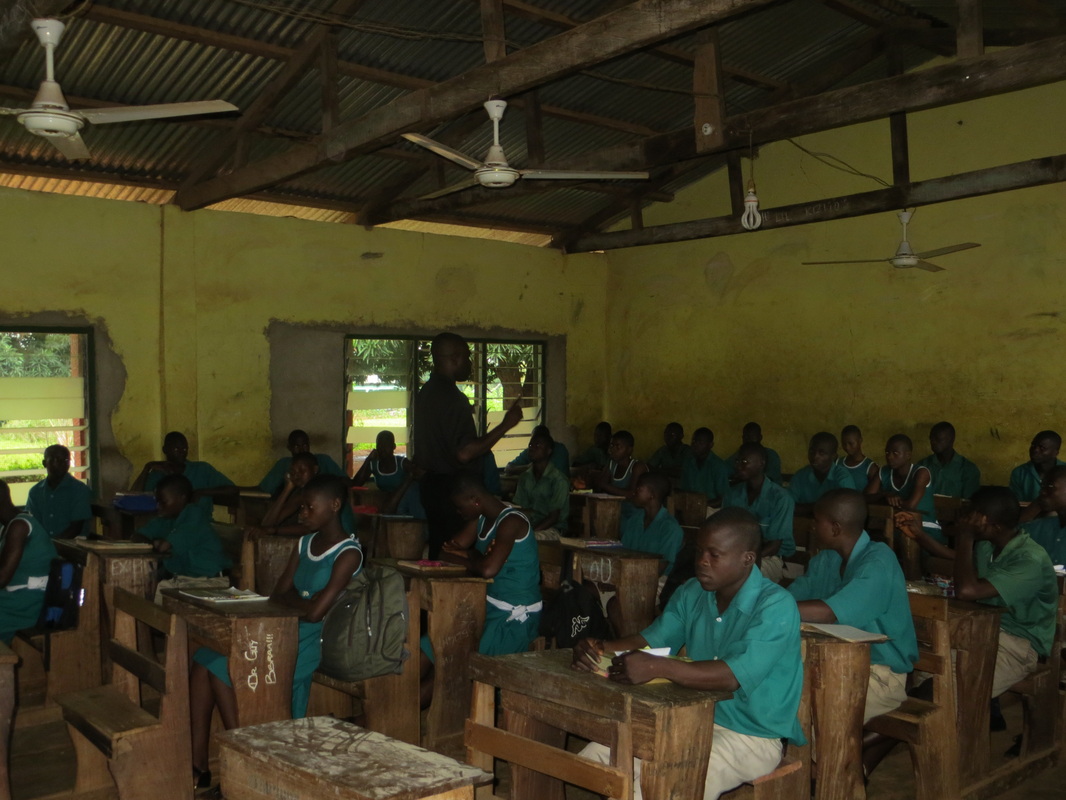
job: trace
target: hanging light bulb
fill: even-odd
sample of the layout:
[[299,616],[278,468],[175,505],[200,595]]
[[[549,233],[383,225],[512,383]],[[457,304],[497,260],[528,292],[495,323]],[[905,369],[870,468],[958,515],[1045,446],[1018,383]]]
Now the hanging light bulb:
[[762,219],[759,209],[759,201],[755,190],[756,188],[753,180],[749,180],[745,197],[744,202],[745,209],[741,218],[741,224],[747,230],[753,230],[758,229],[761,225]]

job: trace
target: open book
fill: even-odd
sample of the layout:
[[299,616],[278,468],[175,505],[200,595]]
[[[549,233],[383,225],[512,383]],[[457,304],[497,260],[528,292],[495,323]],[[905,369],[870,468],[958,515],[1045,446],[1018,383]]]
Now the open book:
[[[632,651],[618,651],[610,653],[604,653],[600,656],[595,674],[605,678],[608,677],[608,669],[611,665],[614,658]],[[671,656],[669,647],[657,648],[646,648],[639,651],[654,656],[690,662],[693,659],[683,656]],[[666,678],[653,678],[646,685],[668,683],[671,682]]]
[[232,587],[230,588],[193,588],[179,589],[180,594],[214,603],[226,603],[266,599],[252,590],[244,590]]
[[889,637],[883,634],[865,631],[852,626],[837,624],[801,623],[801,631],[819,633],[831,636],[844,641],[853,642],[878,642],[887,641]]

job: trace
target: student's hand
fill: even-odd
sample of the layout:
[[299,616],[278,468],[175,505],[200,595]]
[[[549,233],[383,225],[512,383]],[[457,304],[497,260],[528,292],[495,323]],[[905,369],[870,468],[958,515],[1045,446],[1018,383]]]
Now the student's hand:
[[523,418],[523,411],[521,404],[524,398],[524,387],[518,397],[508,409],[506,413],[502,424],[508,428],[512,428],[520,422]]
[[169,462],[164,460],[165,461],[154,461],[148,462],[145,466],[145,472],[151,472],[157,471],[172,474],[175,470],[175,466]]
[[619,683],[636,685],[646,683],[657,676],[657,668],[662,666],[661,657],[637,651],[630,651],[614,658],[608,670],[608,679]]
[[891,495],[886,497],[886,503],[890,506],[894,508],[903,508],[903,498],[898,495]]
[[372,461],[378,458],[378,453],[376,448],[370,451],[366,458],[367,461]]
[[250,541],[255,541],[265,536],[270,535],[270,531],[266,528],[258,526],[249,526],[245,528],[245,533]]
[[604,651],[604,641],[600,639],[587,638],[577,641],[573,647],[572,668],[578,671],[593,672],[599,669],[598,662]]
[[456,557],[463,558],[469,560],[469,553],[468,549],[456,544],[454,540],[449,540],[442,544],[442,550]]
[[921,523],[918,517],[914,512],[906,511],[901,511],[894,514],[894,521],[897,528],[905,535],[913,539],[917,539],[918,535],[921,531]]
[[164,539],[158,539],[153,542],[153,549],[159,553],[170,553],[172,549],[172,546],[170,542]]

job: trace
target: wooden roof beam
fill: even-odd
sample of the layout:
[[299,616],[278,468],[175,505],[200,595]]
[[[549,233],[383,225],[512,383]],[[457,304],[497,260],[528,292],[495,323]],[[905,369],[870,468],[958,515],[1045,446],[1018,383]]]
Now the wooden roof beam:
[[479,107],[486,97],[515,95],[652,44],[770,4],[772,0],[639,0],[617,11],[533,45],[490,64],[479,66],[436,86],[405,95],[357,119],[347,121],[317,139],[314,146],[298,146],[178,193],[176,200],[183,209],[190,210],[228,198],[258,191],[330,164],[330,154],[342,152],[352,157],[387,144],[405,131],[427,128]]

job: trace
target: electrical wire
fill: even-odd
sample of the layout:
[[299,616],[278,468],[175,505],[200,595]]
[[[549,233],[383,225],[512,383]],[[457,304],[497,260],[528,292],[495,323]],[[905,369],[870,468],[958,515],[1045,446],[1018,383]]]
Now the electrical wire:
[[789,138],[785,140],[803,152],[831,168],[859,177],[863,177],[873,180],[887,188],[891,188],[891,184],[875,175],[861,171],[840,158],[827,153],[813,151],[803,146],[793,139]]

